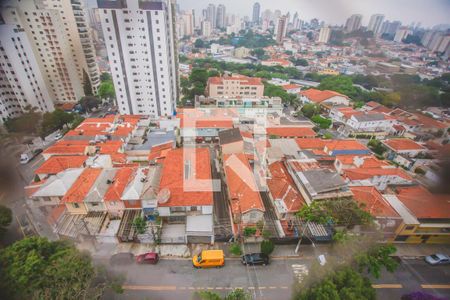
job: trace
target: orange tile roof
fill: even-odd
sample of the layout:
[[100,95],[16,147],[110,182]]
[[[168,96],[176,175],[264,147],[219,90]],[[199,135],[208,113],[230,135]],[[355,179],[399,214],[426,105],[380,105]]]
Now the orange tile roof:
[[66,194],[62,199],[62,203],[78,203],[83,202],[85,197],[91,188],[102,171],[102,169],[98,168],[85,168],[78,178],[73,184]]
[[29,185],[24,187],[25,193],[28,198],[30,198],[35,192],[41,188],[43,184],[48,180],[44,179],[37,182],[32,181]]
[[269,169],[271,176],[267,181],[268,187],[273,199],[282,199],[285,204],[287,208],[288,212],[297,212],[305,203],[304,199],[298,190],[294,182],[283,163],[278,161],[273,163],[269,165]]
[[[170,192],[170,199],[165,203],[160,203],[159,206],[166,206],[170,207],[177,206],[190,206],[213,205],[212,179],[209,149],[205,148],[182,148],[178,149],[169,150],[164,161],[161,178],[160,189],[168,189]],[[185,166],[190,166],[190,175],[186,180],[185,177],[187,170]]]
[[308,89],[310,90],[301,91],[300,94],[306,97],[313,102],[318,103],[320,103],[326,100],[335,96],[339,96],[347,98],[349,97],[334,91],[328,90],[323,90],[325,91],[314,89]]
[[287,85],[282,85],[282,87],[284,90],[297,89],[301,87],[300,85],[296,84],[285,84]]
[[58,143],[51,146],[43,151],[44,154],[63,154],[80,155],[84,155],[86,151],[86,147],[88,146],[87,140],[84,145],[71,143],[67,144]]
[[39,168],[35,170],[35,174],[56,174],[66,169],[71,168],[79,168],[83,166],[88,156],[84,155],[76,155],[72,156],[68,155],[66,156],[52,156],[42,164]]
[[332,141],[330,140],[329,140],[318,138],[298,138],[300,139],[295,139],[296,142],[300,148],[301,149],[319,149],[321,150]]
[[354,155],[337,155],[336,158],[337,160],[341,161],[342,164],[347,165],[354,165],[356,166],[355,162],[355,158],[358,158],[363,161],[361,165],[358,167],[363,168],[377,168],[390,166],[390,164],[384,161],[378,159],[374,156],[370,155],[368,156]]
[[432,194],[422,186],[412,186],[408,187],[397,187],[397,198],[419,219],[450,219],[450,196],[445,194]]
[[268,135],[274,135],[282,137],[300,138],[301,137],[314,137],[317,135],[315,131],[308,127],[270,127],[272,128],[267,128],[266,131]]
[[118,169],[116,173],[112,183],[106,192],[104,196],[104,201],[120,201],[123,192],[128,184],[134,177],[137,168],[131,167],[124,167],[119,169]]
[[384,198],[380,192],[376,188],[372,186],[351,186],[350,189],[354,195],[354,200],[360,204],[363,204],[363,209],[368,212],[375,217],[379,217],[398,218],[400,217],[397,213]]
[[403,169],[399,168],[355,168],[349,169],[344,170],[345,176],[352,180],[362,180],[371,178],[377,176],[398,176],[406,180],[412,181],[412,179]]
[[389,139],[382,142],[391,148],[396,151],[409,150],[425,150],[427,149],[423,146],[412,140],[405,138],[397,138],[393,139]]
[[368,150],[368,148],[363,144],[357,140],[355,139],[347,139],[345,140],[331,140],[326,146],[328,150],[328,151],[339,150]]
[[265,209],[252,171],[247,158],[244,154],[241,153],[235,154],[224,155],[223,159],[228,189],[231,200],[231,205],[233,213],[238,214],[247,212],[254,209],[265,211]]

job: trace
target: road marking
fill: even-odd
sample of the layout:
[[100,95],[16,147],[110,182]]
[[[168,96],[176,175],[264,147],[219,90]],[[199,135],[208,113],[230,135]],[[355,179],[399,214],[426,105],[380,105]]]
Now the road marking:
[[307,266],[303,264],[292,264],[291,266],[293,270],[293,272],[299,283],[301,283],[303,279],[303,278],[307,276],[309,272]]
[[279,288],[284,289],[288,289],[288,287],[286,286],[282,286]]
[[260,289],[263,290],[261,289],[266,289],[266,287],[265,286],[262,286],[258,288]]
[[404,287],[401,285],[403,284],[372,284],[372,287],[376,289],[381,289],[385,288],[388,289],[390,288],[395,289]]
[[270,286],[269,289],[276,289],[277,287]]
[[215,289],[220,290],[224,289],[221,287],[216,287]]
[[422,284],[421,287],[425,289],[450,289],[450,284]]
[[164,290],[175,290],[178,288],[175,286],[147,286],[139,285],[141,286],[133,285],[125,285],[124,284],[123,289],[130,290],[155,290],[159,291]]

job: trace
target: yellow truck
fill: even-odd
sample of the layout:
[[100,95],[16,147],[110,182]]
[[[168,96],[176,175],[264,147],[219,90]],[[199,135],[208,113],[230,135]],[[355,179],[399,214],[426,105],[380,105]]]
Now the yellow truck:
[[225,262],[224,256],[224,252],[221,250],[204,250],[199,254],[194,256],[192,259],[193,266],[196,268],[210,268],[214,267],[219,268],[224,266]]

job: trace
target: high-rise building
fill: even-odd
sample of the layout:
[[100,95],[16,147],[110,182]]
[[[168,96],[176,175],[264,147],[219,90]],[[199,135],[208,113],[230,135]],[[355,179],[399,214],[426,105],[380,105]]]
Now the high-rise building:
[[34,54],[48,90],[50,99],[54,102],[76,102],[84,95],[83,84],[84,79],[90,80],[94,92],[99,83],[99,70],[95,59],[96,55],[84,13],[84,8],[79,0],[50,0],[46,1],[30,0],[23,1],[19,0],[10,0],[2,3],[1,12],[2,18],[5,24],[17,26],[17,30],[24,31]]
[[374,35],[375,36],[379,35],[379,34],[381,30],[381,26],[383,22],[384,18],[384,15],[380,14],[375,14],[371,16],[368,26],[368,31],[372,31]]
[[188,36],[192,36],[194,32],[194,19],[193,10],[189,11],[187,11],[179,15],[178,22],[178,37]]
[[358,14],[354,14],[348,18],[346,22],[345,29],[346,32],[351,32],[359,30],[361,26],[362,16],[363,15]]
[[395,34],[394,39],[395,42],[402,42],[406,37],[412,33],[412,31],[407,27],[402,27],[398,29]]
[[52,100],[54,100],[53,96],[48,93],[49,89],[36,57],[33,49],[24,30],[16,25],[9,25],[5,24],[0,26],[0,120],[0,125],[9,118],[14,118],[19,116],[28,106],[36,108],[42,112],[52,111],[54,107]]
[[397,31],[400,27],[401,26],[401,22],[399,21],[394,21],[392,22],[387,21],[383,22],[380,34],[387,34],[393,36],[395,35]]
[[253,6],[252,18],[252,22],[255,24],[259,24],[260,22],[260,11],[261,7],[259,2],[255,2]]
[[216,27],[216,6],[213,4],[209,4],[206,11],[206,20],[209,21],[213,29],[214,28]]
[[287,18],[286,16],[282,16],[280,17],[279,17],[276,23],[276,26],[274,31],[275,35],[275,39],[278,44],[280,44],[282,43],[285,36],[286,36],[287,30]]
[[295,12],[294,16],[293,17],[292,26],[294,30],[300,29],[300,22],[301,20],[299,18],[298,12]]
[[209,37],[211,34],[212,29],[211,22],[206,20],[201,22],[201,30],[202,36],[207,37]]
[[322,27],[319,34],[318,41],[320,43],[328,43],[328,42],[330,38],[331,33],[331,29],[328,27]]
[[174,30],[175,18],[174,4],[171,0],[157,1],[150,1],[128,0],[118,1],[98,0],[97,3],[100,14],[110,66],[115,88],[117,102],[120,114],[140,114],[154,116],[168,116],[173,114],[178,95],[177,56],[177,50],[175,46],[175,34]]
[[226,9],[224,5],[223,4],[219,4],[217,8],[216,23],[216,27],[219,28],[225,28],[226,24]]

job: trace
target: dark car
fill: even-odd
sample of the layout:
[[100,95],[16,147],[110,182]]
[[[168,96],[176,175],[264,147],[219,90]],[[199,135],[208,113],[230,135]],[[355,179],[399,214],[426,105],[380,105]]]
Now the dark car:
[[136,262],[140,264],[156,264],[159,260],[159,255],[156,253],[152,252],[148,252],[148,253],[141,254],[137,256],[136,257]]
[[124,253],[118,253],[111,256],[110,260],[110,264],[115,265],[125,265],[134,263],[134,255],[131,253],[128,252]]
[[43,149],[36,149],[33,151],[33,155],[36,156],[43,152]]
[[247,265],[265,265],[269,264],[269,256],[263,253],[250,253],[252,254],[247,254],[243,256],[242,257],[242,264]]

